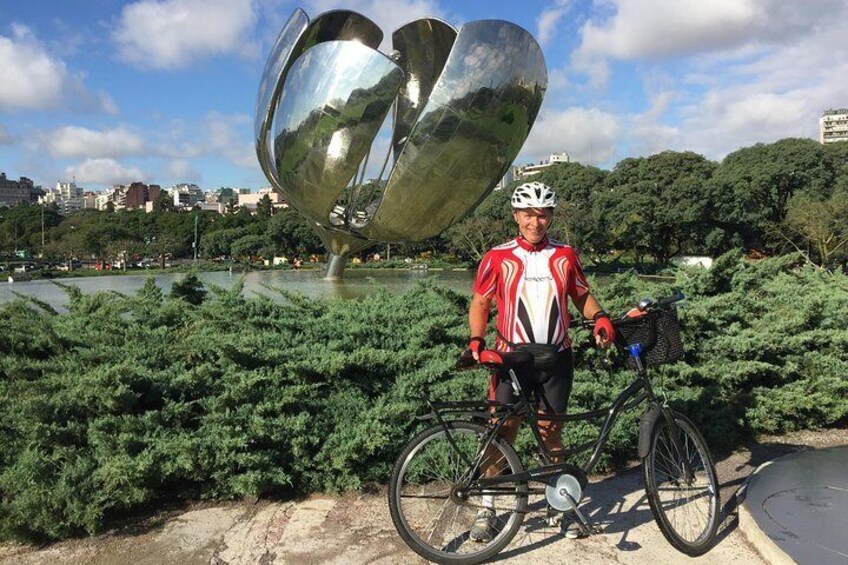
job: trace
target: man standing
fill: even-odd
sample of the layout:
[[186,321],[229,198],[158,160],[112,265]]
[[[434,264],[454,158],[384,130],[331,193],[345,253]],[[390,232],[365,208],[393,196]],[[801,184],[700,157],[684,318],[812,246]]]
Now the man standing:
[[[608,316],[591,294],[576,251],[569,246],[549,240],[548,235],[556,202],[556,193],[551,188],[539,182],[528,182],[517,187],[512,196],[513,217],[518,227],[519,235],[513,240],[490,250],[483,258],[479,266],[469,313],[470,341],[469,347],[475,359],[479,361],[479,352],[485,349],[485,336],[492,300],[497,302],[497,337],[494,348],[499,351],[510,351],[521,344],[547,344],[555,360],[546,367],[515,367],[520,379],[537,398],[539,414],[566,413],[573,377],[573,363],[568,332],[570,317],[567,303],[569,298],[583,317],[595,321],[594,334],[597,346],[608,347],[614,339],[614,329]],[[492,538],[495,516],[492,500],[483,497],[482,506],[470,535],[475,541],[487,541]],[[540,420],[539,426],[546,448],[552,451],[562,450],[560,422]],[[513,393],[509,380],[493,373],[490,382],[489,400],[508,402]],[[520,421],[515,417],[504,423],[501,433],[510,444],[516,437]],[[577,537],[579,529],[570,527],[566,531],[567,537]],[[493,468],[486,473],[497,473]]]

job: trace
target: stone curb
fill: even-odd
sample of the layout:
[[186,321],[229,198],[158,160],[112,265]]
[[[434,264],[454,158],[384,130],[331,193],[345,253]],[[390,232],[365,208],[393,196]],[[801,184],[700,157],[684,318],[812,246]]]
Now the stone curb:
[[747,507],[747,490],[752,477],[772,463],[771,461],[762,464],[749,475],[744,485],[737,493],[738,528],[749,542],[761,555],[764,559],[772,565],[798,565],[795,561],[781,549],[759,526]]

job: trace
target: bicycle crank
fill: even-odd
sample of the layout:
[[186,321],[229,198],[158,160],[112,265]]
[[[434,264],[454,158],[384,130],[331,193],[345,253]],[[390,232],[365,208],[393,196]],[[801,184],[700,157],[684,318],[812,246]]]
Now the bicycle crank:
[[548,504],[553,508],[562,512],[576,509],[583,495],[583,489],[578,478],[569,473],[565,473],[551,479],[548,483],[545,489],[545,493]]
[[562,512],[576,509],[583,496],[583,491],[588,483],[588,479],[584,471],[580,468],[574,465],[566,464],[564,473],[551,477],[546,483],[547,485],[545,491],[547,501],[550,506],[555,509]]

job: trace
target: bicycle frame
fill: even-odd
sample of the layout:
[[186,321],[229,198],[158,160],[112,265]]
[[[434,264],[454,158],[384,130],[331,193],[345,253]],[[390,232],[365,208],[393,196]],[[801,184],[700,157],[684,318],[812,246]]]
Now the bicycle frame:
[[[492,402],[483,404],[474,402],[431,402],[425,395],[425,399],[432,412],[432,416],[445,428],[447,439],[456,450],[447,421],[454,415],[470,416],[475,419],[484,419],[493,424],[483,439],[483,444],[474,461],[463,460],[469,467],[466,480],[476,480],[480,488],[475,488],[467,494],[495,494],[502,492],[496,487],[503,483],[534,481],[542,482],[574,469],[574,465],[568,462],[573,456],[591,449],[591,454],[588,459],[579,469],[587,475],[594,469],[607,442],[613,426],[621,414],[634,408],[647,400],[649,408],[655,405],[672,429],[676,428],[676,423],[663,404],[659,403],[655,395],[646,369],[641,362],[640,352],[638,348],[629,351],[636,361],[636,378],[616,398],[608,408],[573,414],[539,414],[521,386],[514,370],[508,369],[513,388],[519,399],[515,404],[504,405]],[[542,466],[519,473],[489,477],[479,477],[479,470],[486,452],[508,419],[514,417],[521,417],[527,421],[536,440],[538,451],[544,461]],[[597,439],[573,447],[555,451],[547,450],[538,425],[539,421],[565,422],[594,420],[601,417],[605,417]],[[676,449],[680,449],[676,434],[672,434],[671,439]],[[684,461],[684,472],[687,477],[692,473]]]

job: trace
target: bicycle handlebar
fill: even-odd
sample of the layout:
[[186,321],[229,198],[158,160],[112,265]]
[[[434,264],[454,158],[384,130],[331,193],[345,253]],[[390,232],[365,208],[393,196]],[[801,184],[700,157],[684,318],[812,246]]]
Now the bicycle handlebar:
[[679,291],[674,294],[668,297],[662,298],[656,300],[656,306],[660,307],[664,307],[685,299],[685,295]]
[[[654,300],[650,298],[644,299],[639,303],[638,309],[643,312],[665,308],[675,303],[685,299],[685,295],[679,291],[672,295]],[[456,369],[467,369],[474,366],[478,363],[473,357],[470,350],[465,350],[458,358],[456,364]],[[594,325],[594,320],[582,319],[572,319],[569,323],[569,328],[583,327],[590,330]],[[612,322],[615,324],[628,320],[627,314],[624,314]]]

